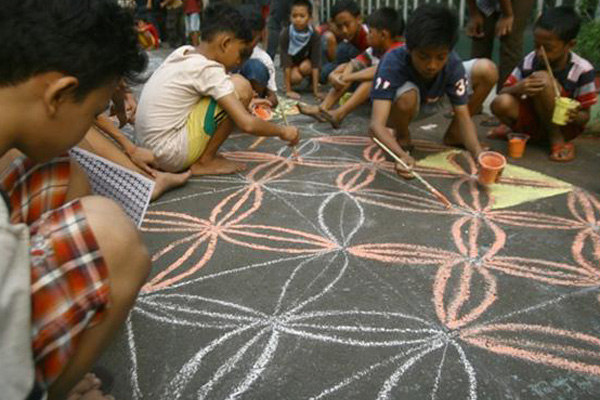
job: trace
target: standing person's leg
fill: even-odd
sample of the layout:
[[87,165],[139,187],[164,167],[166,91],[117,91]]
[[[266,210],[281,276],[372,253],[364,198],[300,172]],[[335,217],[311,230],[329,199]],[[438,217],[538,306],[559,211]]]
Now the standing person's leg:
[[501,38],[500,42],[499,83],[502,85],[515,67],[521,60],[523,56],[523,41],[524,31],[531,17],[535,0],[512,0],[514,19],[513,27],[511,33]]
[[472,38],[471,51],[471,58],[487,58],[491,59],[493,52],[495,37],[495,26],[498,19],[498,15],[499,14],[495,13],[489,16],[484,16],[483,37],[479,38]]
[[291,3],[291,0],[272,0],[271,2],[268,21],[267,20],[268,37],[267,52],[274,61],[279,45],[279,37],[282,27],[289,22],[289,15]]
[[185,45],[187,42],[187,40],[185,28],[185,16],[183,6],[182,6],[178,8],[177,7],[177,11],[178,17],[177,18],[178,43],[180,45]]

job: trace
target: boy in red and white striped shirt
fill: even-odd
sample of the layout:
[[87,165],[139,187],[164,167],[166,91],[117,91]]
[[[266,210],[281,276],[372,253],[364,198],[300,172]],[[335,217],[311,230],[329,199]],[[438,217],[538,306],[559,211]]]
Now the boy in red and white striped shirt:
[[[533,140],[548,140],[551,145],[550,159],[554,161],[571,161],[575,156],[575,149],[572,140],[582,133],[590,117],[590,107],[598,101],[594,82],[595,72],[593,66],[587,61],[572,51],[582,21],[572,7],[561,6],[546,10],[536,22],[534,32],[535,50],[528,54],[507,79],[499,95],[492,103],[492,110],[497,117],[514,131],[529,134]],[[544,49],[562,95],[576,100],[581,104],[578,108],[569,111],[566,125],[560,126],[552,123],[556,95],[552,79],[547,70],[542,54]]]

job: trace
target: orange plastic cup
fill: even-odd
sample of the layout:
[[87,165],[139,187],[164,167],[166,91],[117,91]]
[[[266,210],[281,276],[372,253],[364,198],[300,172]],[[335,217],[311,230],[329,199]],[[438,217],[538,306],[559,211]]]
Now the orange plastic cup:
[[523,157],[527,141],[529,140],[530,136],[526,134],[515,133],[511,133],[507,135],[508,141],[508,155],[512,158],[519,158]]
[[479,182],[484,185],[489,185],[498,181],[506,164],[506,158],[500,153],[492,151],[484,151],[478,156],[478,160],[480,167],[478,178]]

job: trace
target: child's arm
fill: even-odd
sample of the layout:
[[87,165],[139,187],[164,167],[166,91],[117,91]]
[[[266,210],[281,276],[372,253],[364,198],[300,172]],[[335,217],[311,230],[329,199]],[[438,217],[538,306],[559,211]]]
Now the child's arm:
[[266,94],[265,98],[270,102],[272,107],[275,108],[278,106],[278,99],[277,94],[269,89],[266,89]]
[[392,102],[388,100],[375,99],[373,103],[372,110],[371,119],[369,127],[369,134],[380,141],[397,156],[403,160],[410,167],[414,166],[415,162],[413,158],[404,151],[398,143],[393,132],[387,126],[387,122],[391,112]]
[[312,68],[312,83],[313,95],[317,98],[321,100],[323,96],[320,92],[319,87],[320,69],[318,68]]
[[134,164],[151,176],[155,178],[157,165],[155,157],[151,150],[139,147],[132,143],[113,123],[109,118],[104,115],[101,115],[96,118],[95,124],[101,131],[115,140]]
[[544,80],[538,77],[534,73],[526,78],[519,81],[515,84],[510,86],[506,86],[501,89],[499,93],[502,94],[510,94],[517,97],[526,96],[531,97],[535,97],[543,91],[545,87],[545,83]]
[[320,73],[321,57],[321,37],[317,32],[313,32],[311,36],[311,47],[310,60],[312,68],[312,83],[313,93],[316,98],[320,100],[324,99],[324,95],[320,93],[319,84]]
[[482,150],[477,136],[477,131],[470,115],[469,110],[467,105],[454,106],[455,118],[457,121],[462,143],[463,143],[465,147],[471,154],[475,160]]
[[286,96],[291,97],[290,94],[293,93],[291,82],[291,77],[292,69],[291,67],[287,67],[284,71],[284,84],[286,95]]
[[374,78],[377,70],[377,66],[372,66],[362,70],[350,73],[343,76],[344,81],[349,82],[357,82],[372,81]]
[[219,99],[217,102],[234,122],[243,132],[247,132],[259,136],[267,136],[272,137],[276,136],[287,142],[291,145],[296,145],[299,140],[299,131],[297,127],[291,126],[282,126],[267,122],[251,115],[237,98],[233,92]]

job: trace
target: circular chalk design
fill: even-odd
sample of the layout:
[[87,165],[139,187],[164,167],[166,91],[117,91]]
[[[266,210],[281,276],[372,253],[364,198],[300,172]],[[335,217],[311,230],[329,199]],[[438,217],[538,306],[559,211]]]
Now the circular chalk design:
[[448,210],[417,182],[400,179],[383,151],[363,134],[321,132],[306,123],[300,149],[302,164],[293,159],[286,145],[274,140],[265,142],[262,152],[246,150],[252,138],[239,134],[228,141],[225,157],[250,164],[245,174],[193,179],[184,189],[152,205],[142,226],[153,260],[153,272],[138,299],[126,327],[130,363],[122,367],[123,398],[146,399],[479,399],[502,398],[509,390],[525,398],[552,397],[566,389],[551,385],[552,393],[538,384],[561,376],[570,381],[569,390],[593,399],[600,394],[600,340],[598,290],[600,283],[600,202],[595,196],[559,180],[508,164],[499,182],[488,187],[478,184],[476,163],[467,153],[428,142],[412,141],[418,151],[432,153],[418,163],[416,170],[449,198],[453,205]]

